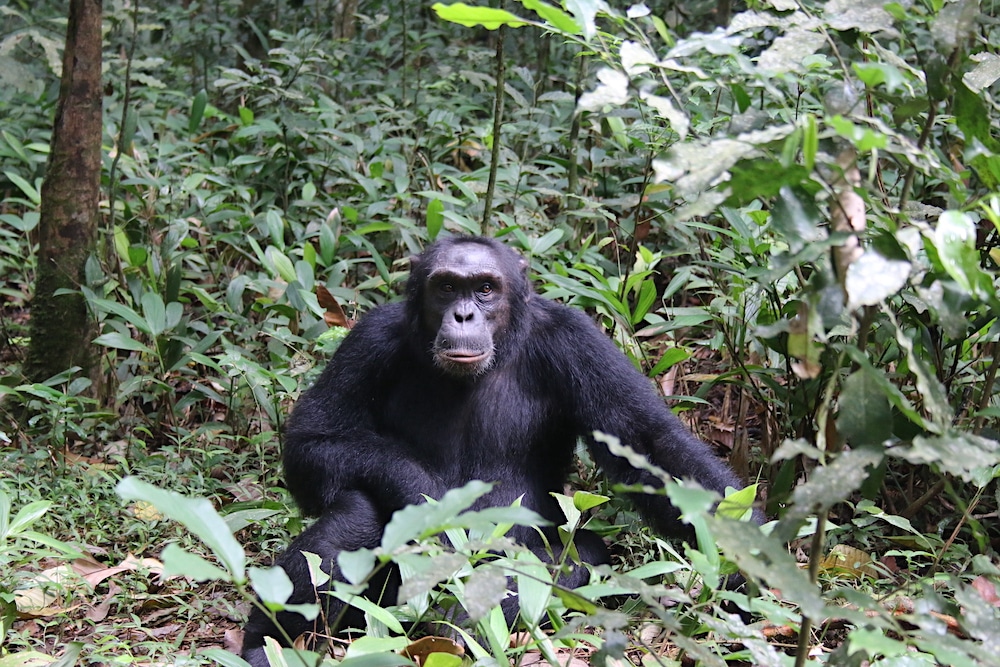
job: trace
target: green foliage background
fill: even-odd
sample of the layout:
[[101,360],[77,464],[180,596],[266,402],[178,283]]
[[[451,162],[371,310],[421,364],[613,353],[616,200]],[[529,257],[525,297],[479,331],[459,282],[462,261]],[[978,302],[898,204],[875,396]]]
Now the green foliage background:
[[[591,311],[642,370],[671,388],[704,436],[724,442],[737,470],[760,483],[760,496],[775,523],[768,532],[708,515],[709,500],[672,486],[706,539],[685,549],[654,538],[616,501],[567,522],[568,533],[587,519],[616,538],[618,567],[581,592],[538,589],[539,610],[574,611],[549,642],[532,619],[534,643],[551,660],[565,644],[590,646],[593,658],[662,663],[990,664],[1000,645],[998,606],[998,298],[1000,188],[998,11],[994,1],[769,0],[741,3],[663,2],[613,7],[591,0],[511,3],[502,8],[360,1],[354,38],[333,39],[326,2],[218,2],[205,4],[107,2],[103,252],[91,261],[83,291],[100,326],[105,383],[93,387],[71,369],[43,384],[25,384],[19,375],[34,275],[34,244],[65,21],[60,4],[13,2],[0,9],[0,255],[2,336],[0,382],[0,652],[56,653],[71,640],[94,662],[130,655],[196,657],[210,641],[205,619],[237,619],[241,611],[219,612],[248,582],[223,559],[210,584],[171,582],[162,589],[133,574],[108,596],[117,611],[99,621],[70,610],[42,618],[52,637],[15,621],[16,591],[32,588],[40,556],[64,562],[77,549],[111,565],[133,552],[155,556],[171,539],[208,558],[214,550],[169,523],[136,515],[113,492],[129,473],[212,501],[253,558],[263,562],[301,528],[277,475],[281,420],[343,335],[327,325],[331,294],[351,319],[398,295],[410,255],[444,232],[500,235],[527,256],[541,292]],[[130,640],[129,627],[146,634],[151,603],[166,605],[189,629],[156,641]],[[722,610],[724,599],[802,637],[789,648]],[[707,589],[736,563],[760,588],[752,598]],[[484,663],[510,658],[496,618],[478,625]],[[379,558],[422,561],[457,549],[430,536],[407,553],[388,550]],[[503,128],[494,136],[497,41],[506,46]],[[537,564],[492,563],[484,551],[460,547],[465,563],[538,575]],[[438,582],[461,602],[473,571],[456,566]],[[492,153],[499,158],[492,212],[483,211]],[[583,462],[579,486],[613,495]],[[31,420],[15,420],[15,404],[28,405]],[[368,649],[377,655],[398,647],[391,641]]]

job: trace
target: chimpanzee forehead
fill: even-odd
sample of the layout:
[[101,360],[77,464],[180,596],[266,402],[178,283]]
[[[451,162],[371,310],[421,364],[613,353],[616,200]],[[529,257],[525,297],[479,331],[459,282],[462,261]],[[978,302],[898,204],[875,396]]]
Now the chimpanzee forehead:
[[502,260],[492,248],[476,243],[459,243],[444,249],[436,259],[431,275],[442,273],[448,273],[463,276],[491,274],[496,275],[503,275]]

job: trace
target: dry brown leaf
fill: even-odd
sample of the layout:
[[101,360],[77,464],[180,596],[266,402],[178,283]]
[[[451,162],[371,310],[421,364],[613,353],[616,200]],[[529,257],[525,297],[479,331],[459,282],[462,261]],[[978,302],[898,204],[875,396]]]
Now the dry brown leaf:
[[401,655],[415,662],[418,666],[422,665],[429,655],[433,653],[443,653],[462,657],[466,654],[464,647],[451,639],[443,637],[433,636],[428,636],[419,639],[409,645],[401,651]]
[[[121,564],[111,567],[99,566],[98,568],[85,571],[78,569],[77,570],[93,588],[109,577],[125,571],[147,570],[156,575],[163,575],[163,566],[161,561],[151,558],[138,558],[130,553]],[[94,561],[84,561],[89,565],[94,564]],[[74,568],[77,568],[78,561],[74,561]]]
[[316,285],[316,291],[317,299],[320,306],[326,310],[323,316],[327,325],[331,327],[338,326],[348,328],[353,327],[354,322],[348,318],[337,300],[327,288],[323,285]]
[[821,563],[822,571],[834,571],[839,574],[851,576],[856,579],[866,576],[878,578],[880,574],[870,554],[856,548],[840,544],[834,546]]
[[14,601],[19,615],[25,617],[47,617],[65,613],[79,607],[82,603],[63,605],[54,604],[61,599],[71,600],[81,587],[86,587],[86,594],[90,593],[92,587],[68,564],[44,570],[30,578],[28,587],[14,591]]

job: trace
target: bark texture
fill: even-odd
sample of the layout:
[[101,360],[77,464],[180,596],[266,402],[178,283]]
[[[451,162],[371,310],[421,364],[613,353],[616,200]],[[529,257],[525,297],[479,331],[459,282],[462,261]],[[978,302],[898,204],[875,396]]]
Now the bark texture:
[[32,381],[42,381],[73,366],[81,366],[88,375],[92,375],[95,356],[91,342],[95,333],[95,324],[89,316],[80,288],[84,281],[85,264],[95,247],[98,226],[102,135],[102,0],[71,0],[61,83],[49,159],[41,192],[38,265],[30,322],[31,341],[24,367],[25,376]]

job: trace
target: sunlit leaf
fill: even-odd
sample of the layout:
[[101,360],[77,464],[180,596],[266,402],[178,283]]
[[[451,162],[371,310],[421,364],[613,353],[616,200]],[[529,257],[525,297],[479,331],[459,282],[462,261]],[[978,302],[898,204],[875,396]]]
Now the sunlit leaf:
[[582,31],[580,24],[571,16],[557,7],[539,0],[520,0],[521,4],[527,8],[536,12],[539,16],[556,29],[561,32],[572,35],[580,34]]
[[976,227],[970,216],[963,211],[945,211],[940,217],[934,232],[934,242],[940,261],[947,272],[962,288],[975,297],[985,300],[995,296],[992,278],[981,269],[979,252],[976,247]]
[[897,293],[906,285],[911,269],[910,263],[906,261],[888,259],[874,251],[868,250],[848,266],[845,285],[848,296],[848,309],[853,310],[863,306],[877,305]]
[[1000,56],[987,52],[981,52],[970,56],[970,60],[979,63],[970,71],[965,73],[962,80],[973,93],[978,93],[991,85],[1000,78]]
[[436,3],[431,7],[441,19],[456,23],[468,27],[480,25],[489,30],[496,30],[502,25],[514,28],[527,25],[528,21],[522,19],[511,13],[504,10],[487,7],[471,6],[461,2],[448,5],[440,3]]

